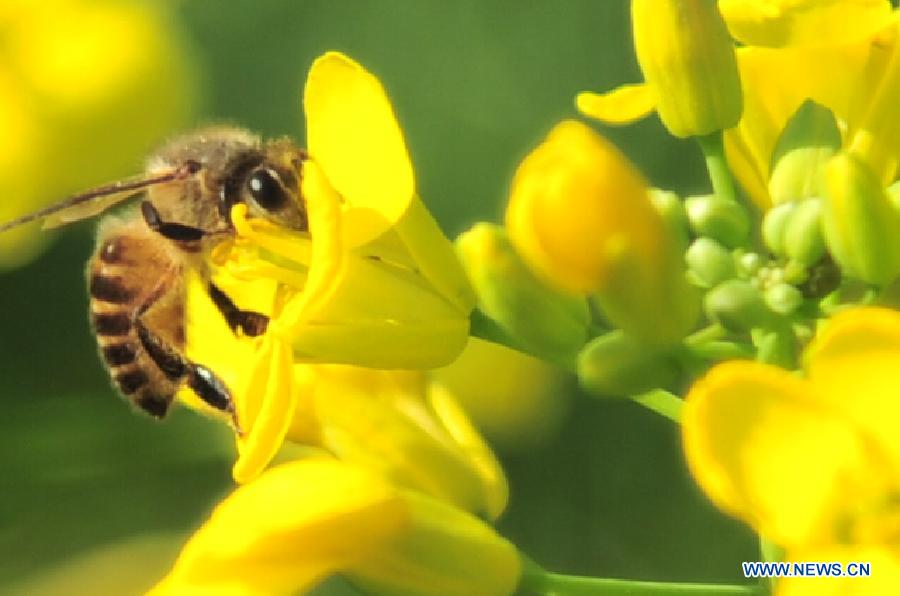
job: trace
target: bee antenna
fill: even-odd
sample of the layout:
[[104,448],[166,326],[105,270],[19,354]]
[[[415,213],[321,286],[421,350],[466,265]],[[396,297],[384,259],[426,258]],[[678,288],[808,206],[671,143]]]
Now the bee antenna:
[[0,233],[16,227],[95,199],[116,194],[127,193],[127,196],[133,196],[148,187],[186,179],[200,171],[204,167],[201,162],[194,160],[187,160],[178,167],[165,173],[144,178],[121,181],[97,187],[79,194],[68,197],[62,201],[23,216],[0,225]]

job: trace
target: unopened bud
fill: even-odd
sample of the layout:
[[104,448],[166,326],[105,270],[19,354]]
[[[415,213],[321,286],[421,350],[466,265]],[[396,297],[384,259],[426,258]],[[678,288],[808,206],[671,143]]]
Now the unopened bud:
[[823,217],[825,237],[829,249],[834,259],[845,272],[866,282],[878,285],[885,285],[895,279],[900,271],[900,214],[893,209],[880,180],[864,162],[850,153],[841,153],[832,159],[826,170],[827,194]]
[[703,195],[688,198],[685,203],[688,219],[692,228],[697,235],[709,237],[730,248],[735,248],[741,245],[746,239],[750,229],[750,222],[749,217],[744,207],[733,201],[721,198],[714,195]]
[[590,315],[587,301],[583,296],[561,292],[538,279],[523,263],[513,249],[502,227],[486,223],[478,223],[456,240],[457,252],[477,295],[479,308],[514,338],[522,342],[523,346],[536,355],[553,360],[572,358],[587,340]]
[[822,201],[818,198],[809,198],[800,202],[791,214],[785,230],[784,243],[784,254],[793,261],[803,265],[811,265],[817,262],[824,256],[826,249],[824,235],[822,228]]
[[769,182],[769,191],[774,205],[823,195],[824,169],[830,158],[838,152],[841,146],[841,136],[833,115],[830,110],[808,99],[797,111],[789,121],[777,142],[772,161],[773,167]]
[[707,0],[632,0],[632,22],[636,53],[645,78],[656,92],[658,114],[669,131],[677,137],[701,136],[732,127],[738,122],[742,112],[742,94],[733,44],[715,2]]
[[670,357],[637,340],[620,330],[615,330],[592,340],[579,355],[577,369],[579,381],[585,389],[596,395],[624,397],[646,392],[655,388],[671,386],[679,377],[678,367]]
[[765,302],[759,290],[746,281],[734,279],[721,284],[707,293],[704,300],[704,307],[709,318],[718,322],[727,328],[736,331],[746,331],[765,324],[771,318],[772,314]]
[[734,259],[730,252],[714,240],[702,236],[693,242],[684,255],[689,268],[689,273],[701,287],[710,288],[736,275]]

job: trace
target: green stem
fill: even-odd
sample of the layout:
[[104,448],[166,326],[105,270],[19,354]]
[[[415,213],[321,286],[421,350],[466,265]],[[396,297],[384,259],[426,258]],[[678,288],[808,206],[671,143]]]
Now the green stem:
[[636,581],[616,579],[573,576],[546,572],[535,566],[530,569],[526,568],[522,581],[522,588],[528,593],[546,596],[752,596],[763,594],[759,586],[746,586],[688,583],[675,583]]
[[734,182],[725,157],[723,140],[721,132],[716,132],[709,135],[696,138],[704,155],[709,176],[716,196],[727,200],[736,201]]
[[696,345],[712,341],[716,341],[721,339],[727,335],[727,330],[721,325],[717,323],[713,323],[695,332],[685,338],[683,342],[687,345]]
[[684,401],[676,395],[667,391],[660,389],[656,389],[645,393],[631,397],[632,400],[648,409],[677,423],[681,422],[681,412]]
[[574,356],[567,356],[559,355],[556,359],[536,354],[507,333],[501,326],[477,309],[472,312],[470,319],[470,336],[479,338],[523,353],[545,361],[569,372],[575,373],[577,368]]

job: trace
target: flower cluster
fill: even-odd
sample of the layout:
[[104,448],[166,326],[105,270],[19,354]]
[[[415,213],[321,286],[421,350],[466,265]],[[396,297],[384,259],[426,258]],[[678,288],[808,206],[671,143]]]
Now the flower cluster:
[[[900,146],[888,108],[899,90],[895,16],[887,2],[777,2],[682,0],[632,0],[635,48],[646,82],[601,94],[582,92],[575,103],[584,114],[607,123],[623,124],[655,111],[672,136],[695,138],[706,158],[713,192],[683,199],[673,191],[653,188],[616,146],[579,120],[563,120],[523,159],[511,182],[504,225],[480,221],[450,244],[416,195],[412,166],[393,112],[379,81],[348,57],[330,52],[313,63],[304,94],[310,156],[299,172],[310,232],[295,232],[249,217],[240,204],[231,213],[238,236],[209,257],[214,279],[240,305],[269,315],[269,329],[259,338],[234,337],[195,279],[189,291],[188,354],[218,370],[237,396],[238,456],[233,476],[244,485],[222,503],[185,549],[170,575],[156,589],[161,594],[201,590],[249,593],[305,590],[336,571],[376,593],[509,594],[520,583],[539,592],[565,593],[565,581],[534,566],[489,525],[505,508],[508,487],[495,457],[449,392],[426,371],[457,359],[470,334],[522,351],[576,374],[585,390],[597,396],[625,396],[682,424],[689,468],[712,500],[784,549],[787,560],[872,560],[881,575],[864,589],[873,594],[896,580],[895,485],[891,371],[900,352],[900,315],[887,309],[851,309],[886,297],[900,270],[900,213],[894,187]],[[596,579],[600,586],[651,592],[660,586]],[[811,584],[777,583],[778,594],[806,593]],[[734,173],[751,201],[742,201],[731,179]],[[703,592],[704,586],[671,584],[672,589]],[[200,409],[204,406],[186,390],[182,400]],[[790,373],[803,362],[807,379]]]
[[[706,160],[711,192],[682,198],[675,190],[654,188],[621,151],[588,124],[570,118],[556,124],[523,159],[512,178],[503,224],[479,221],[451,243],[418,197],[411,159],[389,100],[378,79],[343,53],[327,52],[312,64],[303,93],[309,156],[296,171],[309,230],[296,231],[253,217],[241,203],[231,209],[235,235],[205,255],[206,272],[239,308],[265,314],[270,324],[257,338],[233,332],[213,304],[199,271],[187,274],[186,355],[217,373],[235,396],[234,420],[214,411],[186,388],[178,395],[184,403],[234,426],[238,453],[232,474],[240,486],[220,504],[188,543],[154,594],[276,594],[306,591],[336,573],[372,593],[503,595],[522,589],[540,593],[717,594],[890,594],[900,585],[900,456],[897,369],[900,364],[900,182],[900,121],[893,112],[900,97],[900,19],[886,0],[631,0],[635,53],[646,81],[602,93],[582,92],[574,102],[583,115],[606,124],[625,124],[654,112],[674,137],[695,139]],[[873,578],[788,579],[770,585],[712,586],[566,577],[542,571],[493,528],[510,498],[507,481],[495,455],[435,369],[456,363],[471,337],[512,348],[573,374],[591,396],[628,398],[681,424],[688,469],[713,503],[758,531],[768,560],[872,562]],[[0,85],[0,120],[14,102]]]

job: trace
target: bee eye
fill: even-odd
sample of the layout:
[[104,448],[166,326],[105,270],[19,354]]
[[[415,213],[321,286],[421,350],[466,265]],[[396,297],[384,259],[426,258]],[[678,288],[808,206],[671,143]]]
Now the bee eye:
[[258,205],[265,210],[274,211],[283,208],[288,201],[288,196],[279,179],[278,175],[271,169],[257,169],[249,178],[247,182],[247,187],[251,196]]

